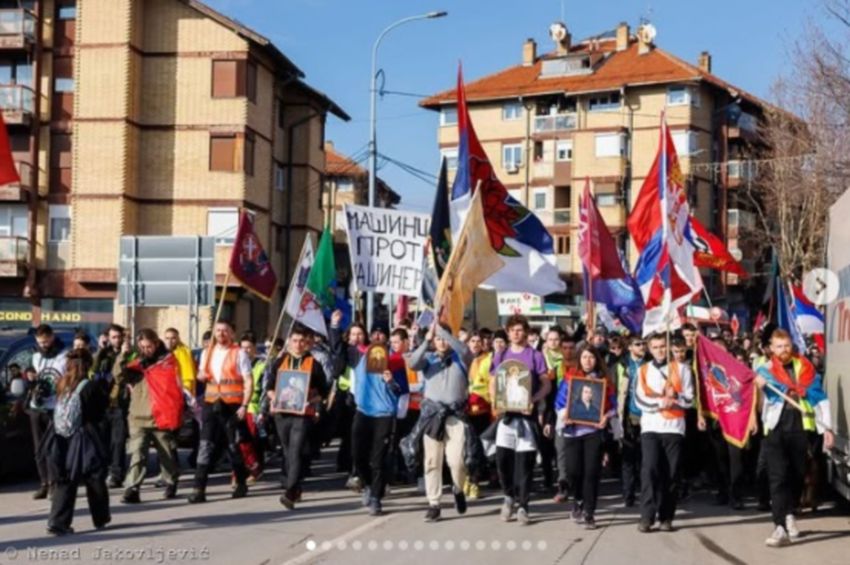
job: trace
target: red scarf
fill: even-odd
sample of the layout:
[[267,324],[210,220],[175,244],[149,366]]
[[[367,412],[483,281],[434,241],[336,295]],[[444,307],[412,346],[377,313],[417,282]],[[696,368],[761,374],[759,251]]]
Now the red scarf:
[[808,388],[814,381],[816,374],[813,364],[806,358],[795,354],[792,358],[792,363],[796,360],[800,360],[800,373],[796,376],[796,380],[787,372],[784,365],[778,358],[774,356],[771,361],[770,372],[779,383],[787,387],[789,391],[795,392],[799,398],[804,398]]

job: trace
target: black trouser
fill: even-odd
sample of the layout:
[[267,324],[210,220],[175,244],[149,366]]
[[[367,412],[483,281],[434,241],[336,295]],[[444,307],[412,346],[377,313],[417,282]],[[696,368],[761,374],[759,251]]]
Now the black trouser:
[[[492,423],[490,412],[473,415],[468,416],[468,423],[475,432],[480,441],[482,435]],[[485,479],[490,478],[494,476],[493,471],[494,471],[492,457],[487,457],[487,466],[484,468],[479,468],[482,466],[476,466],[476,471],[474,475],[470,474],[469,481],[476,484]]]
[[350,392],[346,391],[338,391],[335,398],[334,407],[336,414],[336,418],[337,432],[340,438],[340,444],[337,459],[337,471],[342,472],[352,472],[352,444],[351,446],[352,435],[351,431],[355,410]]
[[120,407],[111,407],[106,412],[105,419],[100,423],[104,445],[108,446],[109,460],[109,473],[114,481],[123,482],[127,467],[127,443],[128,435],[127,412]]
[[622,447],[622,464],[621,473],[623,496],[626,501],[634,501],[640,480],[641,466],[641,450],[640,437],[641,433],[639,424],[632,423],[629,416],[625,416],[624,423],[624,433],[621,441]]
[[536,460],[537,451],[528,451],[520,452],[502,447],[497,447],[496,456],[497,468],[504,495],[514,500],[519,506],[527,511],[532,486],[533,472]]
[[675,433],[666,433],[644,432],[641,436],[642,461],[641,470],[641,521],[649,526],[653,523],[657,515],[659,522],[672,522],[675,513],[679,489],[681,455],[684,437]]
[[98,473],[89,476],[81,481],[59,481],[55,484],[48,521],[48,526],[54,528],[65,529],[71,526],[74,511],[77,492],[80,483],[85,485],[89,508],[95,528],[107,524],[110,520],[109,496],[104,473]]
[[276,430],[280,441],[285,475],[282,479],[282,486],[288,494],[294,494],[299,488],[304,477],[307,452],[306,445],[311,421],[309,417],[289,414],[275,414],[274,419]]
[[542,433],[538,439],[538,448],[540,452],[541,460],[541,469],[543,477],[543,484],[545,488],[551,488],[554,482],[555,474],[554,470],[556,459],[555,439],[543,437]]
[[807,462],[808,439],[805,432],[787,432],[777,429],[770,431],[762,443],[762,448],[767,466],[770,489],[771,504],[774,524],[780,526],[785,527],[786,516],[793,513],[794,508],[800,498],[802,491]]
[[731,503],[738,502],[742,499],[743,473],[743,450],[729,443],[723,436],[722,430],[718,424],[710,424],[709,437],[714,452],[716,464],[718,493],[721,498],[728,498]]
[[392,459],[393,471],[397,481],[405,480],[410,483],[416,483],[416,476],[411,474],[407,468],[400,447],[400,441],[405,437],[410,434],[419,418],[420,414],[420,410],[409,409],[404,419],[396,421],[397,428],[393,436]]
[[39,457],[39,449],[42,439],[48,428],[52,419],[52,412],[37,412],[33,411],[28,413],[30,422],[31,434],[34,446],[35,460],[39,477],[41,484],[46,485],[50,482],[51,478],[49,475],[47,462],[45,457]]
[[223,446],[227,451],[236,480],[238,485],[244,485],[247,477],[247,471],[236,438],[239,422],[236,414],[241,405],[237,404],[226,404],[218,400],[215,404],[205,403],[202,409],[202,416],[201,437],[194,484],[196,489],[205,489],[207,484],[210,470],[214,468]]
[[602,464],[604,440],[604,434],[600,431],[579,437],[563,437],[563,455],[566,468],[567,480],[575,500],[582,501],[584,516],[594,518],[598,494]]
[[354,417],[352,431],[352,439],[353,457],[356,469],[364,485],[370,487],[371,496],[379,500],[383,498],[387,478],[386,469],[386,456],[392,440],[395,420],[395,416],[379,417],[369,417],[358,411]]

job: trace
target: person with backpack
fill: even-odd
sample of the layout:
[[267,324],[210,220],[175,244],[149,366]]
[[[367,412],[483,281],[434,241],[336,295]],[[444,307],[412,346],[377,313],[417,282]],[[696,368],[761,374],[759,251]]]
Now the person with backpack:
[[[30,419],[32,435],[35,451],[39,453],[39,446],[49,427],[56,401],[56,385],[65,373],[66,353],[66,346],[54,333],[52,327],[46,324],[41,324],[35,330],[36,345],[32,359],[32,364],[36,371],[36,377],[26,410]],[[47,498],[53,478],[49,475],[46,461],[36,454],[36,463],[41,485],[32,497],[37,500]]]
[[[165,484],[164,498],[171,499],[176,496],[179,473],[176,432],[181,427],[184,402],[182,383],[179,365],[174,355],[169,352],[154,330],[144,329],[139,332],[137,342],[139,356],[123,367],[124,376],[123,381],[131,387],[129,413],[130,436],[127,448],[130,456],[130,464],[124,486],[123,503],[131,504],[140,503],[139,489],[145,478],[149,448],[152,442],[157,452]],[[126,348],[118,359],[128,355]]]
[[72,522],[78,486],[84,483],[92,519],[96,529],[103,529],[111,520],[108,489],[106,483],[106,472],[109,460],[102,442],[98,426],[104,418],[108,400],[103,388],[92,384],[87,376],[94,363],[88,350],[76,350],[68,353],[66,370],[57,383],[52,423],[41,446],[40,455],[44,458],[55,481],[48,522],[47,533],[59,536],[73,533]]

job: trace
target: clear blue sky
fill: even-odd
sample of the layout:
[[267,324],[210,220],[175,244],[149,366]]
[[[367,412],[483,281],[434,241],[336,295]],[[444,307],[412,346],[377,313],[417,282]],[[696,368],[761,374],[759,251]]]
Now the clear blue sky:
[[[453,86],[458,62],[462,60],[467,81],[520,62],[522,42],[530,36],[538,41],[538,51],[549,51],[548,25],[561,17],[561,0],[205,0],[208,4],[268,37],[307,74],[306,81],[333,98],[353,117],[349,123],[329,118],[327,136],[343,154],[363,153],[368,140],[370,55],[373,42],[384,27],[402,17],[437,10],[449,10],[447,18],[414,22],[392,31],[382,43],[378,64],[386,71],[386,89],[428,95]],[[703,49],[712,52],[714,74],[763,98],[770,98],[770,85],[779,73],[788,72],[790,44],[803,34],[807,20],[824,20],[819,0],[594,0],[564,0],[565,21],[575,40],[615,28],[620,21],[628,22],[634,31],[642,16],[648,16],[658,30],[657,45],[694,64]],[[437,113],[418,108],[416,98],[388,95],[378,101],[378,151],[398,160],[435,174],[440,163],[436,141]],[[402,208],[429,211],[435,187],[389,163],[377,173],[402,195]]]

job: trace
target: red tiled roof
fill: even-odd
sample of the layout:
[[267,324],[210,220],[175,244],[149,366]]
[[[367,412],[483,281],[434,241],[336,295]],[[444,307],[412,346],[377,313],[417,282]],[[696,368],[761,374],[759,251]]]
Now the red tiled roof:
[[[583,93],[618,89],[624,86],[686,82],[702,80],[722,89],[733,91],[753,104],[767,107],[767,103],[748,93],[658,48],[654,48],[648,53],[642,55],[638,53],[639,46],[635,40],[625,51],[618,52],[612,49],[615,44],[610,41],[600,41],[597,52],[606,53],[605,59],[598,63],[592,74],[566,76],[540,77],[543,60],[553,58],[552,54],[539,57],[533,65],[511,67],[466,84],[466,99],[471,102],[552,93]],[[420,102],[420,106],[436,110],[441,104],[456,102],[455,88],[434,95]],[[571,50],[571,54],[588,51],[589,45],[583,44]]]
[[327,146],[325,150],[326,161],[325,170],[326,175],[335,176],[366,177],[368,173],[367,170],[359,165],[350,158],[339,153]]

